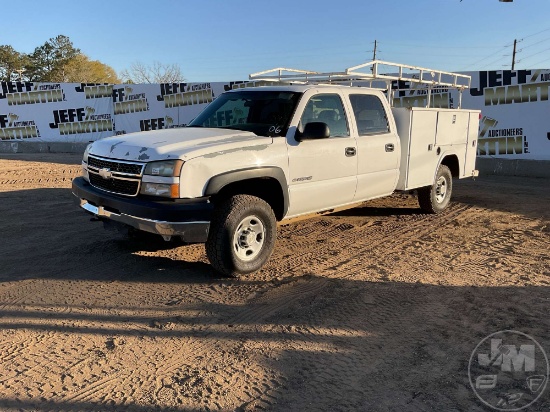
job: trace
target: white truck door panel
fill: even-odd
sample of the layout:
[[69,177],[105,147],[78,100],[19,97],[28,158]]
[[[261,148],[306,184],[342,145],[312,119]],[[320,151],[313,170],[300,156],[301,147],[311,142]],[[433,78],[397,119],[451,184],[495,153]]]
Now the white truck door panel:
[[467,140],[469,117],[469,112],[465,111],[459,111],[455,110],[447,111],[442,110],[438,112],[438,116],[436,138],[436,145],[440,146],[464,144]]
[[439,158],[437,154],[435,143],[436,142],[437,110],[413,108],[414,109],[401,108],[393,109],[394,118],[396,122],[401,144],[401,161],[400,174],[397,189],[402,190],[407,190],[420,187],[427,186],[432,184]]
[[464,175],[465,165],[468,149],[470,117],[471,112],[464,110],[451,110],[441,110],[438,114],[438,119],[436,137],[436,146],[442,148],[443,152],[451,151],[457,156],[459,163],[459,177]]
[[290,217],[314,211],[324,210],[352,202],[357,184],[357,153],[356,140],[350,135],[340,93],[324,92],[315,94],[309,99],[305,98],[298,108],[296,113],[302,113],[298,129],[302,130],[308,122],[324,122],[328,124],[331,131],[331,137],[323,139],[296,141],[293,135],[288,137],[289,175],[288,179],[290,199],[290,206],[287,216]]
[[358,148],[358,180],[355,200],[365,200],[390,194],[394,191],[398,177],[399,155],[399,142],[395,133],[388,133],[381,135],[357,136]]
[[386,106],[384,97],[374,93],[366,93],[352,92],[349,96],[349,101],[353,115],[351,122],[354,126],[352,130],[357,141],[358,155],[357,188],[354,199],[358,201],[365,200],[390,194],[394,191],[399,173],[399,162],[400,144],[392,122]]
[[289,178],[290,206],[288,215],[292,216],[313,211],[317,211],[352,202],[356,186],[357,156],[346,157],[346,148],[355,146],[355,140],[351,138],[330,138],[300,142],[299,146],[289,146]]
[[411,133],[409,141],[410,146],[406,188],[415,188],[432,185],[434,180],[435,172],[439,159],[436,147],[437,111],[420,111],[414,110],[412,113],[412,122]]
[[471,177],[475,169],[475,164],[477,152],[477,143],[479,131],[479,112],[469,112],[469,120],[468,135],[465,158],[464,165],[464,170],[461,170],[461,174],[462,174],[466,177]]

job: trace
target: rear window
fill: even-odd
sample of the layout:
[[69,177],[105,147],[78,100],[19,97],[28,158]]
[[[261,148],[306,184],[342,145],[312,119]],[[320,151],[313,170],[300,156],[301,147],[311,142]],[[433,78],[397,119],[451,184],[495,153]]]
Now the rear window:
[[389,132],[389,125],[387,115],[383,105],[379,97],[374,95],[360,94],[354,94],[349,96],[355,117],[359,135],[364,135],[384,133]]

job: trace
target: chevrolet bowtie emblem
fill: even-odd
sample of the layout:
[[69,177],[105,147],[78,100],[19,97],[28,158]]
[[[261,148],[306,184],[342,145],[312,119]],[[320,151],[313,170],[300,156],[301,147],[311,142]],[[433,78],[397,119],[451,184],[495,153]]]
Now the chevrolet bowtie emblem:
[[102,168],[98,170],[99,175],[103,178],[106,179],[111,179],[112,177],[112,173],[110,169],[108,168]]

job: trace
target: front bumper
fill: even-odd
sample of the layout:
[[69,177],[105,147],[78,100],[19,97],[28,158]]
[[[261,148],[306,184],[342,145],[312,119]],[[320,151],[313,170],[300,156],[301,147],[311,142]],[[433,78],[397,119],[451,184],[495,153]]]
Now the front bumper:
[[148,200],[131,197],[123,197],[96,189],[81,177],[73,179],[72,190],[76,204],[99,219],[105,221],[111,221],[130,226],[136,229],[164,236],[178,236],[185,242],[193,243],[198,242],[206,242],[208,234],[213,206],[207,198],[193,199],[162,200]]

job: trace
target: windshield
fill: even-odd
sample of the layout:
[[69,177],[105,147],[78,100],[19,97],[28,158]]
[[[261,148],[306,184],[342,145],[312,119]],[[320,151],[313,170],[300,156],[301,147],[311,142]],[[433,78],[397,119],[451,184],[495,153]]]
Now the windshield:
[[278,91],[243,90],[243,91],[224,93],[215,100],[196,118],[187,126],[194,127],[201,127],[234,129],[252,132],[259,136],[269,136],[269,137],[286,135],[289,124],[301,94],[296,92]]

